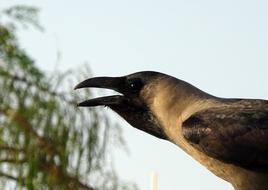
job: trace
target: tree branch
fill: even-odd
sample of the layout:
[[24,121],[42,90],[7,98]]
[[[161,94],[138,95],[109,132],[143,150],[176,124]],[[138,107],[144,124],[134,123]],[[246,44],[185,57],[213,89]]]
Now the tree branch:
[[28,134],[33,137],[37,140],[39,146],[48,154],[59,154],[59,151],[56,150],[54,144],[54,142],[50,139],[40,136],[33,128],[26,118],[19,112],[18,111],[14,111],[0,110],[0,113],[5,115],[17,123],[23,129],[26,134]]
[[25,150],[21,148],[22,149],[13,147],[2,145],[0,145],[0,151],[4,151],[15,152],[24,152]]
[[83,183],[78,179],[74,177],[72,177],[67,174],[63,173],[61,169],[59,167],[52,163],[46,163],[41,166],[41,170],[42,169],[48,173],[52,176],[58,179],[64,180],[68,181],[68,190],[78,189],[81,190],[96,190],[90,186]]
[[21,178],[15,177],[6,173],[0,171],[0,177],[4,177],[10,180],[16,181],[17,182],[21,182],[24,187],[25,185],[25,179]]
[[22,164],[28,162],[24,159],[15,159],[11,158],[11,159],[6,158],[4,159],[0,159],[0,164],[4,163],[15,164]]
[[1,74],[5,74],[4,75],[9,77],[11,80],[16,81],[22,82],[27,84],[29,86],[33,86],[38,87],[40,91],[45,92],[51,95],[52,96],[62,98],[60,99],[72,105],[76,105],[76,102],[72,101],[73,100],[68,100],[64,94],[53,91],[52,92],[49,88],[42,86],[37,86],[35,82],[29,81],[27,78],[12,74],[6,71],[2,70],[1,73]]
[[[56,155],[59,152],[55,149],[56,145],[52,142],[49,142],[50,140],[38,135],[36,131],[32,128],[29,122],[22,115],[17,112],[10,114],[9,115],[7,111],[0,110],[0,113],[2,113],[10,117],[24,129],[25,133],[27,133],[38,140],[38,146],[41,148],[48,154]],[[68,189],[70,190],[74,189],[87,190],[95,190],[95,189],[87,185],[82,183],[78,178],[72,177],[62,171],[59,166],[58,166],[53,163],[43,163],[40,167],[41,169],[57,179],[62,180],[64,180],[63,179],[68,181]],[[3,158],[2,162],[17,163],[19,163],[15,161],[19,161],[20,160],[4,159]]]

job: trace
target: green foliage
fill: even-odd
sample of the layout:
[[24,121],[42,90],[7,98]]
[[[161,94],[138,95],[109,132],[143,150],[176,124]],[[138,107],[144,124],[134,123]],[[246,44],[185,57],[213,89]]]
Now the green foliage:
[[34,7],[32,7],[21,5],[17,5],[3,10],[1,15],[0,16],[5,16],[10,20],[9,25],[15,28],[17,24],[23,25],[25,27],[29,26],[33,26],[38,29],[43,30],[43,29],[39,23],[38,20],[38,9]]
[[[78,76],[75,72],[57,73],[53,73],[53,76],[49,76],[42,71],[36,66],[31,58],[20,48],[17,40],[15,34],[17,22],[25,26],[32,25],[40,27],[36,19],[37,13],[37,9],[20,5],[1,11],[0,20],[0,131],[0,183],[1,189],[85,189],[89,190],[94,189],[108,190],[123,189],[136,189],[135,185],[128,185],[120,182],[114,170],[111,166],[112,157],[108,154],[111,142],[118,142],[119,145],[123,146],[120,128],[111,126],[110,122],[106,115],[95,110],[77,109],[75,100],[89,99],[92,95],[90,91],[84,90],[78,93],[73,93],[73,87],[77,80],[79,75],[83,79],[90,76],[90,71],[85,67],[83,73],[80,71]],[[1,19],[5,16],[11,18],[7,23],[3,23]]]

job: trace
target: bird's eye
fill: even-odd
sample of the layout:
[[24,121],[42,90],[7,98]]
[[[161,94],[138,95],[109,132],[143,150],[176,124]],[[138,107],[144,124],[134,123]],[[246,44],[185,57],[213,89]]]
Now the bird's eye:
[[130,86],[132,88],[134,88],[138,85],[135,83],[131,83]]
[[137,79],[136,80],[132,80],[128,81],[128,86],[129,90],[133,93],[135,93],[141,90],[142,86],[143,86],[141,81]]

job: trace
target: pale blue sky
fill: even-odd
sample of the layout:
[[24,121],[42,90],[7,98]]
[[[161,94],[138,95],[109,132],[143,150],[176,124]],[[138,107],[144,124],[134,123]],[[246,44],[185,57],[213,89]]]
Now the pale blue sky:
[[[268,1],[228,0],[223,1],[207,0],[200,1],[196,0],[139,0],[131,1],[127,0],[71,1],[57,0],[59,1],[16,0],[18,1],[1,1],[2,7],[12,3],[25,3],[38,6],[41,10],[40,19],[46,31],[42,33],[27,31],[20,33],[20,40],[26,49],[44,70],[53,70],[56,60],[56,53],[59,49],[62,54],[59,68],[67,69],[77,67],[86,61],[90,63],[94,75],[98,76],[103,75],[114,76],[123,75],[142,70],[155,70],[166,73],[187,81],[207,92],[217,96],[226,97],[243,97],[268,99],[267,77],[268,63]],[[141,190],[149,190],[149,174],[153,171],[157,171],[159,178],[159,190],[190,190],[194,189],[219,190],[231,190],[231,186],[216,177],[179,149],[170,143],[152,137],[132,128],[120,118],[116,116],[114,120],[121,121],[125,138],[129,146],[131,153],[130,157],[120,152],[115,152],[116,165],[122,178],[137,182]],[[110,110],[109,114],[115,115]]]

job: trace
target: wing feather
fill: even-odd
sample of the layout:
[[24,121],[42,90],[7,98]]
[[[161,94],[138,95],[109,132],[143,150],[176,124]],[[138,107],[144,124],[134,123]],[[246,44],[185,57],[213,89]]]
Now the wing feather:
[[182,126],[183,134],[187,141],[196,148],[204,152],[209,156],[213,157],[227,163],[235,164],[249,169],[260,170],[268,170],[268,110],[260,106],[251,105],[247,107],[239,106],[226,106],[208,109],[195,114],[185,121]]

